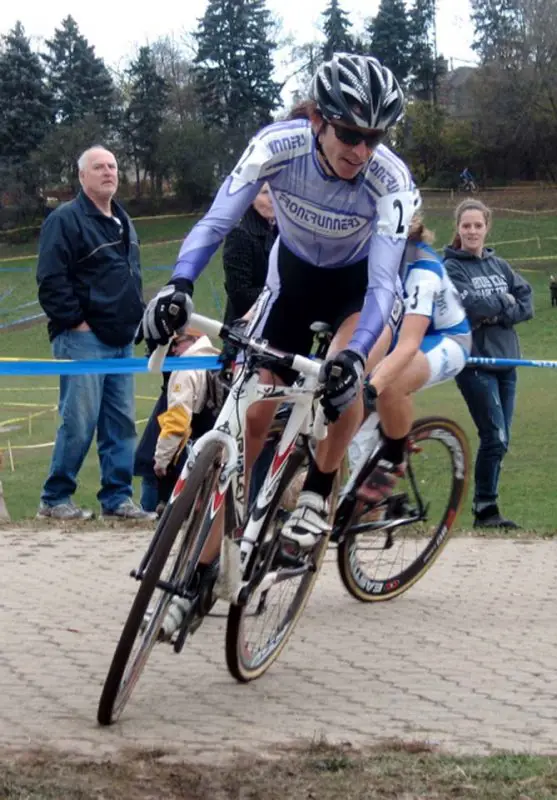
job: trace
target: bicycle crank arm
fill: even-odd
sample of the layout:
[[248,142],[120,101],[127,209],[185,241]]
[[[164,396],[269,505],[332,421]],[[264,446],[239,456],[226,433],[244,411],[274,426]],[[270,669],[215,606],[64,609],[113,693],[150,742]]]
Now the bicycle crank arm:
[[417,516],[395,519],[396,520],[370,522],[364,523],[350,527],[346,533],[352,535],[368,532],[388,532],[396,528],[403,527],[414,524],[424,519],[424,516],[420,515],[415,515]]
[[309,565],[296,568],[281,568],[280,570],[266,573],[260,583],[253,584],[249,582],[244,584],[237,595],[236,605],[245,605],[253,595],[254,589],[262,595],[269,591],[272,586],[284,581],[299,577],[305,574],[315,568]]

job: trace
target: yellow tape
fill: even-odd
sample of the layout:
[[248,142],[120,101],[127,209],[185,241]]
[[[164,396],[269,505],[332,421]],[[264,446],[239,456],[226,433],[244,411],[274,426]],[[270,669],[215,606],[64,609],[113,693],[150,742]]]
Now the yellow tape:
[[[500,186],[482,187],[478,193],[488,193],[497,192],[505,194],[509,194],[518,193],[525,194],[534,192],[539,193],[541,191],[555,192],[555,188],[553,184],[543,184],[539,185],[535,185],[523,186],[519,185],[511,186]],[[420,191],[424,194],[433,193],[456,193],[465,195],[469,197],[469,193],[465,193],[454,188],[420,187]],[[471,194],[473,198],[475,193]]]
[[[0,362],[22,362],[30,359],[26,359],[19,357],[0,357]],[[58,361],[69,362],[73,360],[69,359],[63,359],[41,358],[34,358],[33,361],[44,362],[50,362],[54,363]]]
[[0,387],[0,392],[5,391],[23,391],[27,392],[42,391],[50,390],[55,391],[59,391],[59,386],[34,387],[24,387]]
[[[160,219],[183,218],[187,218],[199,216],[202,216],[203,212],[189,212],[187,213],[183,213],[134,217],[130,217],[134,221],[138,221]],[[4,230],[0,232],[3,234],[8,234],[40,229],[42,225],[42,222],[34,225]]]
[[496,242],[489,242],[488,246],[492,247],[496,247],[504,245],[529,242],[534,241],[538,242],[538,246],[540,246],[540,242],[543,238],[552,239],[557,237],[537,237],[532,237],[523,239],[513,240],[500,241]]
[[34,408],[46,408],[51,409],[53,408],[52,403],[48,404],[42,403],[31,403],[15,401],[0,401],[0,407],[11,407]]
[[170,214],[162,215],[158,215],[138,217],[132,217],[131,219],[134,221],[148,220],[159,219],[182,218],[198,217],[202,216],[204,212],[190,212],[186,213]]
[[10,262],[14,261],[29,260],[35,259],[37,258],[37,254],[30,254],[32,255],[20,256],[14,256],[0,259],[0,263]]
[[536,216],[544,214],[557,214],[557,209],[552,209],[533,211],[500,207],[491,206],[492,210],[497,211],[502,211],[508,213],[512,213],[521,214],[529,216]]
[[553,255],[533,257],[516,257],[512,260],[519,263],[528,262],[551,261],[557,261],[557,254]]
[[148,242],[140,244],[142,251],[144,248],[172,244],[182,243],[185,237],[181,237],[183,238],[170,240],[165,240],[153,242]]
[[[165,246],[165,245],[182,243],[185,235],[179,239],[178,239],[141,243],[141,250],[150,247]],[[30,260],[34,260],[38,258],[38,253],[24,256],[16,256],[0,259],[0,263],[5,263],[15,261]]]
[[25,422],[29,420],[46,414],[56,410],[57,406],[51,406],[48,410],[40,411],[33,414],[22,417],[5,420],[0,421],[0,433],[2,433],[2,427],[7,425],[16,423],[21,422]]
[[[41,449],[39,448],[51,447],[55,444],[54,440],[53,442],[49,442],[45,443],[29,445],[15,445],[10,444],[10,448],[13,452],[13,450]],[[0,453],[2,450],[6,450],[9,448],[1,448]]]

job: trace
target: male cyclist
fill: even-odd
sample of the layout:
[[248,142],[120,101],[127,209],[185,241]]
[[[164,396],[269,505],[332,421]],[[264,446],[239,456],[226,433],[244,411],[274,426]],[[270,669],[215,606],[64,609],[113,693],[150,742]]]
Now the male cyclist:
[[[417,197],[408,167],[381,142],[403,113],[404,97],[393,73],[372,57],[337,54],[318,68],[313,80],[307,118],[273,123],[254,136],[232,173],[226,178],[207,214],[196,224],[183,243],[171,281],[147,306],[140,333],[151,346],[166,342],[174,326],[184,324],[192,309],[193,284],[223,239],[253,201],[265,181],[270,188],[279,234],[271,252],[266,286],[259,298],[250,331],[280,350],[309,355],[312,343],[311,322],[319,320],[331,323],[335,335],[321,374],[326,388],[322,401],[331,423],[327,439],[319,445],[315,461],[310,466],[297,506],[283,530],[284,537],[302,550],[310,549],[328,529],[328,498],[338,466],[362,416],[361,391],[367,357],[389,317],[395,297],[395,283]],[[252,405],[247,422],[246,468],[250,469],[266,438],[275,409],[271,403]],[[177,292],[186,293],[186,305],[175,320],[167,311]],[[291,382],[294,376],[287,370],[278,375],[261,369],[261,381]]]
[[475,191],[476,187],[476,183],[474,177],[467,166],[466,166],[460,174],[460,179],[461,183],[465,190],[471,191]]

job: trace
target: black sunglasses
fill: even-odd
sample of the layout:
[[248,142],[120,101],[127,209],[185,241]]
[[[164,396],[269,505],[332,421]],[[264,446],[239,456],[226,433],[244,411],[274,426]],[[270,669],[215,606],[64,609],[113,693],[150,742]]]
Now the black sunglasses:
[[332,127],[338,140],[347,145],[352,146],[357,146],[363,141],[368,149],[373,149],[382,141],[385,136],[385,132],[380,130],[375,130],[368,132],[364,132],[360,129],[354,129],[336,125],[328,120],[328,122]]

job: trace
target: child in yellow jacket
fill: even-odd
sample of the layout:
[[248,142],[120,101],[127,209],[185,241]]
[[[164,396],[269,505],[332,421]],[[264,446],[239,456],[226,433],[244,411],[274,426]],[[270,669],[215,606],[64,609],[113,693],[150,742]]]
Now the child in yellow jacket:
[[[154,461],[154,471],[158,478],[166,476],[169,465],[175,461],[192,435],[192,417],[201,413],[207,402],[210,376],[206,370],[176,370],[171,373],[167,388],[167,410],[158,416],[160,431],[155,448]],[[219,351],[212,344],[210,338],[191,328],[177,334],[173,342],[173,356],[203,356],[218,355]]]
[[[163,373],[164,383],[161,392],[137,448],[134,463],[134,474],[142,478],[141,502],[143,509],[151,511],[160,510],[169,497],[182,465],[185,445],[191,437],[196,438],[212,427],[218,409],[220,386],[216,374],[203,370],[176,370],[171,373]],[[191,328],[178,331],[168,353],[173,356],[190,355],[215,355],[219,352],[203,334]]]

